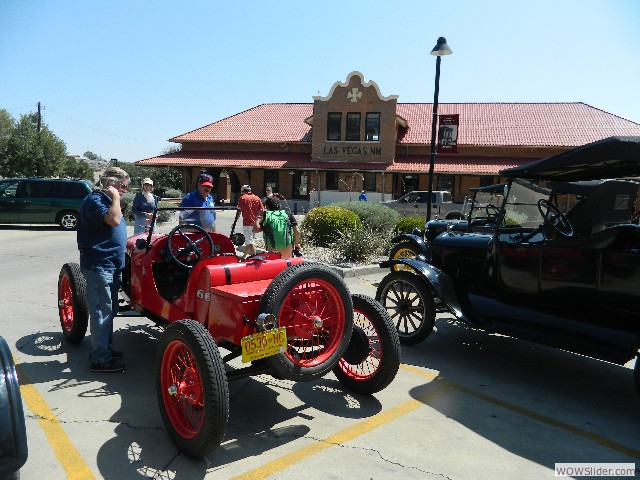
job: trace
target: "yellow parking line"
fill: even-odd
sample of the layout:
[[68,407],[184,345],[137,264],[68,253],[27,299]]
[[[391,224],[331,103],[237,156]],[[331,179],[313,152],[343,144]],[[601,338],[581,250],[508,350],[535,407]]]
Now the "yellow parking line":
[[608,448],[632,457],[640,458],[640,450],[625,445],[614,441],[593,433],[543,415],[536,412],[512,403],[504,401],[461,385],[449,381],[414,367],[403,364],[400,366],[405,370],[432,380],[436,380],[443,383],[447,384],[452,388],[474,397],[536,420],[585,438]]
[[262,480],[307,458],[331,447],[345,443],[371,431],[421,407],[426,403],[449,391],[447,385],[441,384],[443,388],[429,391],[388,410],[379,413],[371,417],[320,441],[314,441],[313,443],[255,469],[232,478],[231,480]]
[[444,379],[438,376],[405,364],[401,364],[402,369],[436,382],[436,388],[431,388],[426,392],[416,395],[415,399],[410,400],[341,431],[323,440],[304,447],[255,469],[237,476],[231,480],[262,480],[307,458],[329,448],[354,439],[378,427],[388,423],[427,404],[443,394],[456,390],[517,413],[586,438],[606,447],[632,457],[640,458],[640,450],[635,449],[565,423],[550,418],[514,404],[504,401]]
[[40,425],[59,462],[67,474],[67,480],[95,480],[95,476],[87,465],[66,434],[59,420],[32,384],[24,371],[14,359],[14,361],[20,382],[20,388],[22,397],[30,410],[38,419]]

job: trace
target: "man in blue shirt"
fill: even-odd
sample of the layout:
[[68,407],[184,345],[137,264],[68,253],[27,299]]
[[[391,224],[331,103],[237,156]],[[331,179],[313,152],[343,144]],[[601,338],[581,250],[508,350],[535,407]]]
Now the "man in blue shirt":
[[77,241],[80,254],[80,267],[86,282],[86,300],[90,321],[91,343],[90,359],[91,363],[90,370],[94,372],[119,372],[125,370],[125,365],[122,361],[122,353],[111,349],[113,334],[113,320],[118,312],[118,297],[125,260],[125,251],[127,236],[126,223],[121,210],[120,197],[127,190],[130,179],[128,174],[120,167],[109,167],[100,178],[101,190],[89,194],[83,201],[79,210],[77,230]]
[[366,203],[367,199],[366,190],[362,190],[362,191],[359,197],[359,201],[365,201]]
[[[209,174],[201,173],[198,178],[196,189],[185,196],[180,205],[182,207],[214,207],[215,203],[210,193],[213,186],[213,177]],[[180,223],[189,223],[198,225],[210,232],[216,232],[215,224],[216,214],[214,210],[186,210],[180,212]]]

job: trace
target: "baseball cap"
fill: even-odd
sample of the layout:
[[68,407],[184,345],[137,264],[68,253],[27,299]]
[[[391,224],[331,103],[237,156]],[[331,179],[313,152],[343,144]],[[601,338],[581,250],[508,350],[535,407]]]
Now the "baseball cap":
[[199,175],[198,180],[198,184],[206,186],[213,187],[213,177],[209,174],[203,173]]
[[152,187],[154,183],[153,180],[147,177],[143,179],[142,182],[143,185],[148,184],[152,185]]
[[246,191],[251,192],[251,189],[250,185],[246,185],[246,184],[241,187],[241,191]]

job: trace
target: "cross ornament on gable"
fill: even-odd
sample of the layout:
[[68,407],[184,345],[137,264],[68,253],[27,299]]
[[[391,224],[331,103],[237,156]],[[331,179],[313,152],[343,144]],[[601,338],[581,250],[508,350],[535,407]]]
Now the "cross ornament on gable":
[[362,94],[363,93],[359,91],[357,87],[353,87],[350,92],[347,93],[347,98],[351,100],[352,104],[353,103],[357,102],[360,97],[361,99]]

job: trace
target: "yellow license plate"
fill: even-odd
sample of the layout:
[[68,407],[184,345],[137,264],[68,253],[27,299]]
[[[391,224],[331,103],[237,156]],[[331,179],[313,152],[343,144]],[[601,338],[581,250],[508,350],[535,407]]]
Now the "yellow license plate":
[[242,350],[242,362],[244,363],[275,355],[285,351],[287,346],[287,342],[286,327],[280,327],[270,330],[256,333],[242,338],[241,342]]

